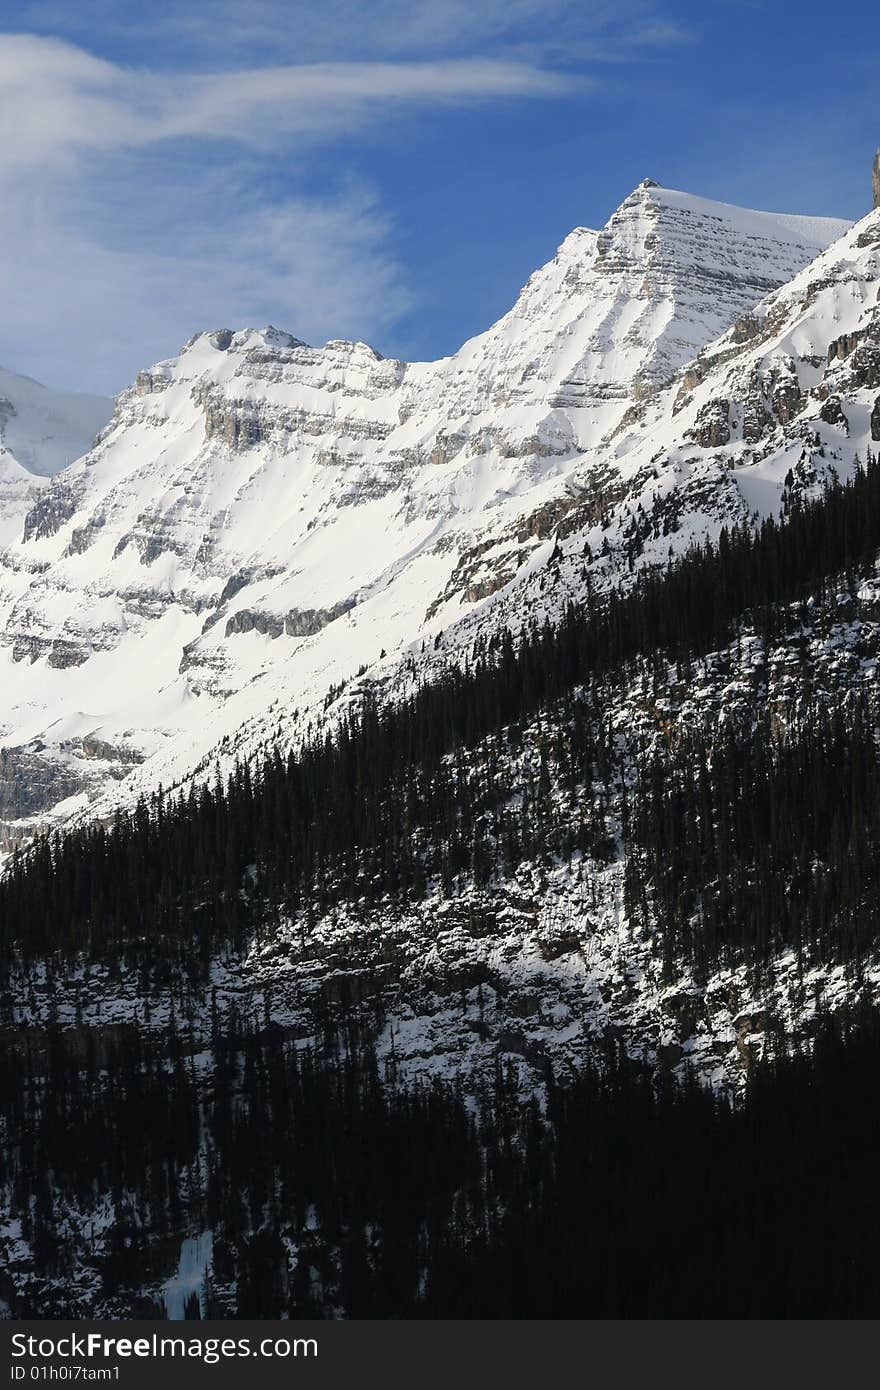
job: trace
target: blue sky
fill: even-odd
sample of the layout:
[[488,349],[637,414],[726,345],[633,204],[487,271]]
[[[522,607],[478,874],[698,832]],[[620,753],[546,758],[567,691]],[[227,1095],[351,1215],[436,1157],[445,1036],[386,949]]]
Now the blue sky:
[[868,209],[870,158],[880,139],[876,85],[880,32],[877,5],[656,0],[372,0],[203,0],[83,0],[33,0],[4,7],[0,52],[0,119],[4,133],[0,186],[0,363],[61,387],[112,392],[202,328],[272,322],[314,342],[335,336],[362,337],[387,354],[430,358],[450,351],[509,307],[521,284],[575,224],[600,226],[641,177],[746,206],[857,217]]

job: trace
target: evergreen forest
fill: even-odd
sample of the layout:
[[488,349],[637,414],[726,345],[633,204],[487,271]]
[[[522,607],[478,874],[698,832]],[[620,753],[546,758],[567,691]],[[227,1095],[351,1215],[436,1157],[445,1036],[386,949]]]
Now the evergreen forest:
[[[748,717],[652,734],[622,731],[609,715],[622,690],[688,686],[701,659],[749,638],[763,651],[784,640],[796,653],[818,624],[846,624],[880,548],[880,461],[871,456],[850,481],[807,501],[792,492],[782,520],[733,529],[610,593],[587,584],[556,625],[476,642],[467,660],[385,702],[366,689],[341,720],[201,786],[157,794],[114,820],[45,836],[15,856],[0,888],[0,1191],[34,1258],[25,1292],[0,1272],[0,1293],[17,1316],[164,1315],[160,1294],[184,1234],[212,1231],[213,1255],[203,1308],[219,1317],[862,1316],[874,1314],[880,1286],[880,1024],[863,981],[880,954],[880,755],[877,691],[871,682],[816,689],[804,664],[787,717],[755,703]],[[39,979],[61,998],[66,981],[95,962],[150,986],[177,977],[210,999],[211,963],[291,920],[306,941],[318,918],[339,907],[356,916],[493,891],[524,863],[606,863],[625,862],[626,907],[634,929],[656,942],[667,981],[743,966],[757,991],[782,953],[842,969],[855,1005],[817,1019],[809,1048],[779,1037],[733,1096],[628,1055],[624,1039],[605,1034],[577,1073],[503,1065],[472,1078],[406,1079],[378,1057],[373,1040],[384,1019],[342,1003],[318,1011],[310,1041],[228,1011],[212,1017],[210,1045],[200,1048],[174,1023],[166,1036],[138,1027],[16,1029],[16,1001]],[[69,1217],[103,1207],[112,1214],[106,1233]]]

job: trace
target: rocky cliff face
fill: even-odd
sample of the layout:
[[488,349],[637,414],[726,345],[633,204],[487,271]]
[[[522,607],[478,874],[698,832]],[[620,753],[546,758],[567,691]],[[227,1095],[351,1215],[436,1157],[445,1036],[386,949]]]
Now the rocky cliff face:
[[[540,571],[558,539],[598,523],[632,491],[632,474],[646,471],[646,421],[677,371],[733,323],[733,338],[719,352],[737,352],[766,332],[755,302],[809,262],[847,226],[833,221],[749,212],[667,190],[646,181],[627,198],[600,233],[578,228],[528,283],[510,313],[448,360],[420,365],[385,359],[364,344],[334,341],[317,350],[276,329],[199,334],[177,356],[138,375],[93,449],[32,497],[19,492],[7,512],[7,540],[0,569],[0,653],[6,693],[0,739],[12,758],[43,759],[48,770],[38,799],[16,802],[13,775],[3,805],[10,836],[55,815],[104,813],[112,799],[188,776],[205,763],[273,737],[295,739],[300,721],[360,671],[376,667],[372,680],[473,613]],[[693,449],[721,450],[742,437],[743,424],[706,391],[677,382],[673,390]],[[764,428],[757,401],[779,421],[799,412],[799,372],[777,355],[756,393],[751,432]],[[706,509],[715,516],[729,507],[733,484],[718,467]],[[871,341],[865,338],[846,359],[871,379]],[[712,375],[714,358],[693,369]]]

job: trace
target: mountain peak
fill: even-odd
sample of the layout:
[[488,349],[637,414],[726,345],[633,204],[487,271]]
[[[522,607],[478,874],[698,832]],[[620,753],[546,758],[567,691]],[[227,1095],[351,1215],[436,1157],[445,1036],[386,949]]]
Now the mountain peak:
[[821,251],[847,232],[852,224],[849,220],[809,214],[766,211],[748,208],[670,188],[645,179],[635,191],[635,195],[647,193],[649,200],[663,210],[707,219],[709,223],[725,223],[741,238],[760,239]]
[[303,341],[270,324],[258,328],[246,327],[236,330],[226,328],[200,331],[193,335],[184,345],[179,355],[183,355],[201,347],[207,347],[221,353],[225,353],[231,350],[244,351],[256,347],[270,347],[287,349],[307,346]]
[[[7,741],[39,735],[54,766],[67,770],[13,815],[49,814],[66,805],[71,785],[115,797],[119,770],[112,758],[79,758],[69,742],[100,727],[102,747],[125,749],[133,769],[125,789],[181,778],[249,721],[261,730],[268,703],[305,710],[363,666],[449,626],[512,579],[566,508],[568,479],[589,476],[599,506],[621,479],[617,433],[626,417],[757,303],[808,264],[848,224],[744,210],[672,190],[645,179],[598,232],[576,228],[498,322],[441,362],[407,364],[341,338],[313,348],[274,326],[211,329],[192,338],[182,352],[140,373],[95,450],[30,499],[31,483],[13,475],[6,506],[8,546],[0,554],[0,633],[11,653],[17,695],[4,725]],[[74,679],[89,723],[73,735],[67,719]],[[490,541],[514,523],[520,540],[494,558]]]

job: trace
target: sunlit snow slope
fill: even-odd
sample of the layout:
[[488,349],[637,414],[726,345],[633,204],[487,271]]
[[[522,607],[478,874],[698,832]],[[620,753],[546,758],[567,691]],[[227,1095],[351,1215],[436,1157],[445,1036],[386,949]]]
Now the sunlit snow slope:
[[[669,440],[701,429],[727,348],[716,346],[689,377],[675,375],[733,323],[732,363],[754,306],[848,229],[844,222],[750,212],[663,189],[646,180],[627,198],[600,233],[577,228],[528,283],[508,315],[449,359],[421,365],[383,359],[365,344],[333,341],[318,350],[274,329],[197,334],[179,355],[146,371],[117,399],[115,415],[96,446],[25,503],[9,500],[0,575],[0,659],[5,696],[0,717],[0,814],[7,842],[50,817],[105,812],[115,799],[182,778],[217,755],[296,735],[294,712],[319,710],[326,693],[365,667],[387,673],[408,649],[417,654],[443,630],[454,649],[456,631],[537,591],[534,580],[566,536],[614,516],[645,473],[652,431]],[[708,469],[725,510],[731,485],[720,463]],[[756,320],[766,337],[773,311],[762,308]],[[846,323],[856,318],[854,303],[837,306]],[[744,429],[738,416],[728,428],[734,442]]]

